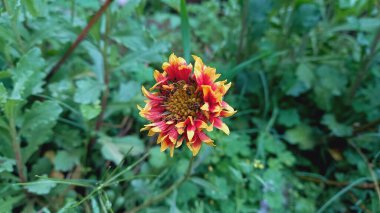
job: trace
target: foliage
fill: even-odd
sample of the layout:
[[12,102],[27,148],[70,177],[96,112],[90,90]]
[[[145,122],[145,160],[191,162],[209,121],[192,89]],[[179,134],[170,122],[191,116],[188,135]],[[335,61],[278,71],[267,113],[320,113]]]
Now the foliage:
[[146,123],[139,115],[135,104],[144,104],[140,89],[142,85],[153,85],[153,69],[161,69],[161,65],[173,51],[178,56],[189,57],[193,53],[202,57],[204,61],[213,66],[233,85],[225,99],[239,112],[225,121],[231,129],[229,137],[217,132],[210,133],[217,146],[213,148],[204,146],[194,161],[190,177],[176,187],[164,199],[145,207],[142,212],[292,212],[380,212],[380,192],[376,192],[380,175],[379,159],[380,151],[380,11],[380,3],[375,0],[334,1],[316,0],[297,0],[291,1],[255,0],[197,1],[170,0],[152,1],[138,0],[114,1],[52,78],[47,78],[50,71],[86,26],[103,1],[43,1],[22,1],[0,1],[0,209],[5,212],[121,212],[130,210],[152,197],[159,196],[185,175],[191,156],[188,150],[182,149],[172,158],[161,152],[154,142],[138,130]]

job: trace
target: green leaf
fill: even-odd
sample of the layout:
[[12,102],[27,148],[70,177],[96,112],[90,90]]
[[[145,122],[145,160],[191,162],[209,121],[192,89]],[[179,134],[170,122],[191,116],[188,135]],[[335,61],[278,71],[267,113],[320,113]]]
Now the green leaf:
[[250,141],[248,136],[244,134],[240,134],[234,133],[232,132],[231,134],[227,136],[222,133],[215,133],[220,136],[218,146],[218,150],[226,155],[232,157],[236,157],[238,153],[244,156],[250,155],[249,154],[248,149]]
[[166,165],[167,161],[167,156],[166,154],[161,152],[159,147],[153,147],[153,148],[149,150],[150,155],[149,159],[149,163],[155,168],[161,168]]
[[13,209],[14,211],[13,207],[17,205],[17,203],[18,203],[23,199],[23,195],[18,195],[20,196],[13,197],[9,196],[1,197],[0,199],[0,203],[1,211],[4,212],[14,212]]
[[334,115],[332,114],[325,114],[322,119],[321,123],[327,126],[332,132],[335,136],[341,137],[348,136],[352,135],[352,127],[342,124],[338,123],[336,120]]
[[320,18],[320,12],[317,5],[313,4],[305,3],[306,4],[302,4],[298,7],[296,9],[294,13],[292,18],[293,20],[293,26],[296,30],[300,32],[304,32],[309,30],[315,26],[318,22]]
[[191,49],[190,45],[191,40],[190,37],[191,35],[189,22],[186,4],[186,1],[184,0],[180,0],[180,9],[181,23],[181,27],[182,41],[184,52],[184,56],[187,62],[188,61],[190,60],[190,55]]
[[379,19],[378,18],[366,17],[360,18],[352,17],[348,17],[346,23],[329,28],[327,34],[340,32],[341,31],[355,31],[372,32],[376,30],[380,25]]
[[30,192],[35,194],[42,195],[49,194],[52,189],[57,185],[54,181],[46,179],[41,179],[34,182],[31,182],[23,184],[25,189]]
[[98,104],[81,104],[80,106],[80,110],[83,116],[86,120],[90,120],[98,116],[101,111],[101,106]]
[[141,139],[136,136],[128,136],[120,138],[112,138],[104,136],[99,140],[102,145],[101,151],[104,158],[108,160],[110,160],[117,164],[119,164],[127,153],[128,153],[133,156],[139,155],[143,153],[145,148],[143,143]]
[[[283,152],[286,148],[283,142],[279,140],[278,140],[272,135],[266,132],[261,132],[257,140],[258,142],[258,146],[264,146],[262,147],[267,151],[271,153],[278,154]],[[259,154],[263,155],[262,154],[260,148],[260,147],[258,149]]]
[[318,77],[319,85],[324,88],[324,89],[329,91],[332,95],[336,95],[337,96],[341,95],[344,90],[347,83],[347,78],[346,76],[341,74],[337,69],[331,66],[325,65],[323,65],[317,68],[316,72]]
[[288,110],[281,110],[279,115],[278,122],[283,125],[287,127],[291,127],[300,124],[300,118],[297,110],[295,109],[290,109]]
[[159,0],[162,2],[166,4],[177,11],[181,10],[180,9],[180,2],[177,0]]
[[69,171],[73,169],[75,165],[79,163],[79,156],[72,152],[69,153],[65,151],[59,151],[55,157],[54,162],[54,166],[55,170],[59,171],[63,171],[65,172]]
[[22,0],[22,4],[26,6],[25,7],[32,16],[37,17],[46,17],[47,15],[47,1],[45,0],[32,0],[34,1],[28,0]]
[[43,157],[41,158],[40,158],[33,164],[31,172],[27,173],[32,177],[38,175],[36,176],[46,175],[50,174],[52,170],[53,166],[52,167],[52,163],[49,158]]
[[315,78],[314,74],[310,68],[307,64],[302,63],[297,67],[296,74],[297,76],[300,81],[303,82],[307,89],[311,88],[312,85],[315,80]]
[[90,78],[85,78],[87,79],[80,80],[76,82],[77,89],[74,95],[74,100],[76,103],[85,104],[94,104],[99,102],[99,97],[101,93],[102,89],[102,87],[101,83],[95,80]]
[[214,185],[218,187],[211,190],[205,191],[207,196],[209,196],[214,199],[219,199],[226,200],[231,191],[231,185],[228,184],[227,180],[223,177],[221,177],[213,176],[210,181]]
[[186,182],[180,186],[178,190],[178,199],[179,201],[184,203],[185,202],[191,201],[192,199],[196,199],[198,194],[199,194],[200,190],[198,186],[191,182]]
[[141,85],[138,82],[134,81],[129,81],[128,83],[124,84],[125,83],[120,84],[119,90],[115,98],[117,101],[124,102],[128,102],[140,92]]
[[301,124],[292,129],[287,130],[285,134],[286,139],[291,143],[293,144],[297,144],[298,145],[300,149],[307,150],[312,149],[315,145],[316,141],[315,141],[313,132],[312,128],[304,124]]
[[25,98],[32,94],[36,94],[42,92],[43,79],[46,75],[43,69],[45,65],[45,61],[41,56],[41,51],[37,48],[33,48],[24,55],[17,64],[16,68],[12,71],[12,79],[14,83],[13,90],[11,96],[12,99],[20,99]]
[[114,143],[118,146],[123,153],[128,153],[130,150],[130,155],[135,156],[142,154],[144,151],[144,144],[142,140],[139,137],[135,136],[128,136],[124,137],[116,138],[113,139]]
[[295,157],[294,156],[291,152],[287,151],[283,151],[285,152],[279,153],[278,157],[279,161],[280,161],[287,166],[293,166],[296,161]]
[[43,102],[35,102],[31,107],[31,108],[26,110],[24,116],[23,123],[20,131],[21,135],[25,137],[28,142],[28,146],[23,149],[23,160],[28,159],[30,155],[36,151],[40,145],[48,140],[53,134],[52,129],[55,125],[59,116],[63,110],[57,102],[51,100]]
[[7,100],[8,95],[7,92],[6,88],[4,87],[3,83],[0,83],[0,108],[3,108]]
[[9,172],[13,172],[13,166],[17,165],[15,160],[0,156],[0,173],[5,171]]
[[26,0],[22,0],[22,2],[25,7],[29,13],[33,16],[37,16],[38,14],[38,12],[35,3],[34,5],[35,1]]
[[103,141],[101,151],[102,154],[105,159],[113,161],[116,164],[121,164],[119,163],[123,160],[124,156],[121,152],[118,146],[111,142],[107,142]]
[[5,103],[3,111],[4,110],[5,117],[9,120],[15,120],[17,117],[18,116],[22,101],[19,100],[9,99]]

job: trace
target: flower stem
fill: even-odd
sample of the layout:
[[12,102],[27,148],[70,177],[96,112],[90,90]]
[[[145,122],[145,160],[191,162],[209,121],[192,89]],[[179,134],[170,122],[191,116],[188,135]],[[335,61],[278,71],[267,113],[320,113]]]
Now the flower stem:
[[186,181],[190,176],[192,172],[192,168],[193,162],[195,157],[194,156],[190,159],[189,164],[187,170],[185,174],[182,178],[177,181],[167,189],[160,194],[145,201],[145,202],[129,211],[125,212],[128,213],[135,213],[142,209],[147,207],[164,199],[174,190],[176,189]]

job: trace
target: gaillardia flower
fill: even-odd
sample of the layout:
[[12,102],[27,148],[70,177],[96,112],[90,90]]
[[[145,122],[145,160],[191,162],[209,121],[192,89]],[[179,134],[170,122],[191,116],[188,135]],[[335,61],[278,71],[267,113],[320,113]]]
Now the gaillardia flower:
[[148,135],[152,136],[157,133],[158,135],[157,143],[161,145],[161,151],[170,148],[170,155],[173,156],[174,148],[180,147],[184,141],[187,146],[192,152],[194,156],[197,155],[203,143],[214,146],[213,140],[206,135],[204,131],[212,131],[214,126],[227,134],[230,132],[228,126],[220,119],[223,117],[229,117],[237,112],[228,104],[222,99],[232,84],[225,81],[216,81],[221,75],[216,73],[216,69],[205,65],[199,57],[193,56],[195,61],[194,68],[194,72],[191,64],[187,64],[185,60],[172,54],[169,58],[169,62],[165,62],[162,66],[163,72],[155,70],[154,75],[156,83],[149,91],[142,87],[142,91],[147,100],[144,108],[138,107],[140,111],[140,115],[152,123],[146,125],[140,130],[149,130]]

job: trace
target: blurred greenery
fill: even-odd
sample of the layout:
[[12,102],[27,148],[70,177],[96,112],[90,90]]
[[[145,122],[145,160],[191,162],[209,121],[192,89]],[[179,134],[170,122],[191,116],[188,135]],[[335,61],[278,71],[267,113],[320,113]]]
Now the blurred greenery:
[[[105,1],[85,0],[56,1],[48,0],[1,0],[0,8],[0,212],[125,212],[131,210],[152,198],[166,195],[161,199],[144,206],[140,212],[261,212],[380,212],[380,163],[380,4],[378,0],[186,0],[114,0],[92,27],[85,38],[50,79],[45,78]],[[153,86],[153,69],[160,69],[171,53],[188,58],[192,54],[200,56],[205,63],[216,68],[223,78],[234,83],[225,98],[239,112],[225,121],[232,131],[229,136],[214,131],[208,135],[215,140],[216,147],[203,146],[200,153],[194,160],[191,171],[186,173],[192,155],[186,148],[178,149],[172,159],[168,153],[161,153],[154,140],[138,130],[147,122],[138,115],[137,104],[142,105],[144,99],[140,91],[142,85]],[[174,182],[173,191],[167,191]]]

